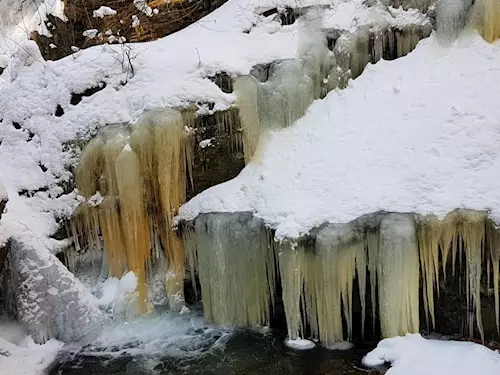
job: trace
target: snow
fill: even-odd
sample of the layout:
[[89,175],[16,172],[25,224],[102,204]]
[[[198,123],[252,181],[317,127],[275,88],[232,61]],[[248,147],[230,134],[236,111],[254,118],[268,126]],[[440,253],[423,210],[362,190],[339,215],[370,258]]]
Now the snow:
[[410,334],[404,337],[398,337],[382,340],[374,350],[366,355],[363,360],[364,365],[371,367],[380,366],[390,362],[393,366],[384,374],[388,375],[441,375],[445,374],[462,375],[476,374],[487,375],[496,375],[500,373],[500,354],[485,347],[474,343],[466,342],[446,341],[425,339],[420,334]]
[[[0,179],[0,202],[3,202],[8,200],[8,195],[6,190],[1,181]],[[1,216],[1,211],[0,214]]]
[[497,104],[500,86],[491,84],[500,80],[500,44],[487,45],[478,34],[466,34],[450,47],[442,47],[434,36],[421,42],[414,52],[403,58],[390,62],[384,61],[371,66],[344,91],[331,92],[325,99],[316,101],[304,116],[289,128],[271,133],[266,138],[258,158],[250,163],[235,179],[208,189],[180,208],[179,219],[192,219],[202,212],[227,212],[250,211],[276,230],[277,240],[286,237],[295,238],[324,223],[347,223],[362,215],[382,210],[436,215],[440,217],[457,208],[488,210],[493,220],[500,224],[500,181],[494,177],[500,169],[500,108]]
[[147,4],[146,0],[134,0],[133,2],[135,7],[149,17],[153,16],[153,14],[158,14],[153,11],[153,9]]
[[132,27],[135,28],[139,26],[140,24],[140,20],[137,15],[133,15],[131,16],[132,20]]
[[111,277],[104,281],[100,287],[101,296],[97,301],[98,305],[104,308],[108,308],[115,315],[127,315],[131,317],[135,316],[135,315],[139,309],[135,292],[137,288],[137,278],[133,272],[128,272],[120,279],[115,277]]
[[96,18],[103,18],[106,16],[113,16],[117,14],[117,11],[109,7],[105,6],[102,6],[98,9],[93,11],[93,17]]
[[[258,13],[275,7],[325,5],[333,9],[344,1],[314,0],[291,1],[287,0],[231,0],[201,20],[174,34],[154,42],[124,45],[102,45],[79,51],[59,61],[43,61],[39,52],[29,42],[17,50],[0,78],[0,140],[0,176],[11,199],[0,226],[0,243],[4,243],[9,237],[28,237],[35,243],[41,242],[52,248],[61,248],[62,244],[48,238],[58,227],[55,217],[68,216],[78,203],[75,192],[65,196],[63,187],[72,176],[67,167],[75,165],[79,153],[66,145],[76,139],[89,138],[99,128],[109,124],[134,122],[145,110],[161,107],[182,107],[195,103],[201,107],[207,103],[214,103],[214,111],[226,109],[234,103],[235,96],[224,92],[208,78],[223,70],[230,75],[248,74],[253,66],[296,57],[298,53],[298,39],[305,25],[299,20],[292,25],[282,26]],[[357,17],[359,12],[364,13],[361,22],[378,23],[383,12],[379,6],[373,7],[367,12],[362,0],[354,0],[355,8],[350,7],[344,17]],[[70,105],[71,93],[80,93],[104,83],[106,87],[90,97],[86,97],[77,105]],[[335,26],[329,14],[314,21],[331,27]],[[54,115],[58,104],[65,113],[59,118]],[[412,19],[412,12],[401,12],[401,19]],[[391,23],[403,22],[398,17],[389,17]],[[336,19],[340,22],[346,22],[340,13]],[[30,53],[23,53],[27,46]]]
[[82,33],[83,35],[84,36],[90,39],[92,39],[96,37],[99,31],[96,29],[90,29],[86,30]]
[[209,139],[205,139],[199,142],[199,146],[201,149],[205,149],[205,148],[213,146],[212,141],[214,140],[211,138]]
[[316,344],[312,341],[304,339],[299,339],[291,340],[293,339],[288,339],[285,341],[285,345],[293,349],[300,350],[307,350],[315,348]]
[[50,36],[51,35],[45,24],[48,19],[46,15],[52,15],[61,19],[66,20],[63,10],[63,2],[60,0],[45,0],[37,2],[34,1],[26,2],[18,0],[2,0],[0,3],[0,66],[3,66],[2,61],[7,61],[17,48],[19,43],[28,39],[31,31],[37,31],[42,35]]
[[0,317],[0,374],[38,375],[42,373],[51,363],[55,359],[58,352],[63,344],[56,340],[50,340],[42,345],[35,344],[31,338],[25,334],[20,326],[4,317]]

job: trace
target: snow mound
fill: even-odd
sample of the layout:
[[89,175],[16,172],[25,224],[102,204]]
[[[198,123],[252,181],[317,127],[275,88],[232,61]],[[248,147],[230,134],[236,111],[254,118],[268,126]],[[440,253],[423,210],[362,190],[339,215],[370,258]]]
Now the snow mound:
[[50,340],[42,345],[35,344],[30,336],[27,336],[19,325],[0,316],[0,374],[11,374],[40,375],[50,365],[63,345],[62,343],[56,340]]
[[298,350],[307,350],[315,348],[316,344],[312,341],[304,339],[297,339],[291,340],[293,339],[287,339],[284,344],[290,348]]
[[497,101],[500,96],[500,86],[492,83],[500,81],[500,44],[488,44],[476,33],[462,36],[452,47],[442,47],[434,36],[421,42],[414,52],[403,58],[391,62],[385,61],[372,65],[344,91],[331,92],[325,99],[316,101],[304,116],[289,128],[271,133],[264,139],[261,153],[234,179],[205,191],[180,208],[179,219],[189,220],[204,212],[227,212],[250,211],[276,230],[277,239],[288,237],[295,238],[324,223],[347,223],[362,215],[382,210],[443,216],[457,208],[489,210],[492,218],[500,224],[500,180],[495,178],[500,168],[500,108]]
[[375,349],[364,357],[363,364],[369,367],[377,367],[391,362],[392,366],[385,375],[442,375],[446,374],[461,375],[479,374],[484,375],[496,375],[500,373],[500,354],[480,345],[468,342],[445,341],[424,339],[420,334],[410,334],[404,337],[396,337],[382,340]]

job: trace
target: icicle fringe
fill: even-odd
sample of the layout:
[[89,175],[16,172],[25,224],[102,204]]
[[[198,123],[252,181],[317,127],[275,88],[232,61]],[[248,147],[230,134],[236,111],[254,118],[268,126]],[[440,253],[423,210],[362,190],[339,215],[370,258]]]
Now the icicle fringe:
[[[353,338],[353,324],[360,326],[362,335],[365,331],[367,288],[370,281],[373,328],[378,315],[382,336],[389,337],[418,332],[420,328],[419,285],[422,279],[422,293],[427,326],[435,326],[435,293],[439,296],[440,278],[445,279],[449,264],[462,258],[465,264],[466,288],[465,295],[468,308],[473,312],[468,321],[471,336],[475,326],[484,339],[481,315],[480,288],[484,266],[491,264],[494,289],[497,326],[499,317],[500,230],[496,229],[483,211],[456,210],[441,220],[433,216],[421,216],[410,214],[380,214],[367,215],[347,225],[326,225],[314,230],[305,238],[293,243],[286,241],[274,244],[264,224],[249,213],[217,213],[200,215],[191,227],[183,231],[187,249],[186,262],[191,270],[191,275],[199,274],[202,299],[206,318],[221,324],[254,325],[268,324],[276,286],[276,272],[280,280],[289,338],[295,339],[307,336],[329,345]],[[356,280],[361,304],[361,321],[353,322],[353,297]]]

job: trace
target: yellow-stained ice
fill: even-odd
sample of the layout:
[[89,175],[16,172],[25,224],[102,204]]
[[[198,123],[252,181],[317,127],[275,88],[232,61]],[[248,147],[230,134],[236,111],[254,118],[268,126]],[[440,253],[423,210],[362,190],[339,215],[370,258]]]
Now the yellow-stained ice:
[[147,312],[147,294],[146,273],[147,263],[151,256],[150,225],[150,221],[145,208],[143,182],[140,172],[140,163],[139,159],[128,143],[120,153],[116,161],[116,180],[120,203],[120,216],[124,239],[125,239],[125,250],[127,261],[128,269],[134,272],[138,281],[138,290],[141,303],[141,312]]
[[485,40],[491,43],[500,38],[500,1],[496,0],[483,0],[478,2],[483,5],[481,6],[483,13],[482,17],[483,22],[480,26],[480,30]]
[[81,193],[88,201],[81,204],[73,216],[71,227],[76,248],[101,249],[103,240],[110,275],[120,277],[125,271],[134,271],[138,279],[139,294],[143,303],[142,311],[146,311],[148,271],[153,269],[151,262],[159,259],[167,258],[168,268],[163,276],[163,283],[172,308],[177,310],[183,303],[184,256],[184,242],[173,229],[173,219],[186,197],[186,183],[193,159],[193,150],[186,134],[180,112],[172,110],[147,111],[134,126],[111,126],[104,129],[85,147],[76,171],[77,184]]

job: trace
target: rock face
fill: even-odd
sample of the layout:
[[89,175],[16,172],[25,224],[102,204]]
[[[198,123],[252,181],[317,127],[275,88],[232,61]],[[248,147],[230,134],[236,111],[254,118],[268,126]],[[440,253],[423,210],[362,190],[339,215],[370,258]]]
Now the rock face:
[[0,220],[1,218],[8,200],[8,196],[6,191],[1,181],[0,182]]
[[11,272],[10,289],[14,291],[10,296],[10,300],[14,298],[17,311],[17,317],[19,321],[36,342],[43,343],[49,339],[54,338],[64,341],[81,341],[91,337],[98,332],[104,319],[103,314],[99,309],[91,295],[66,267],[47,249],[37,249],[13,239],[11,243],[10,259]]

